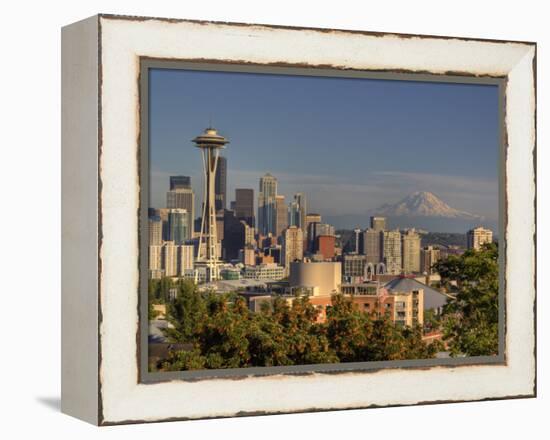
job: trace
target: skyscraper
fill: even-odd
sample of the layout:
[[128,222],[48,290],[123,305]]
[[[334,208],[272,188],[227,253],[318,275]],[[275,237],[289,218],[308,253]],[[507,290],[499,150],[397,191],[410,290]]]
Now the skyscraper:
[[260,234],[265,235],[271,234],[275,235],[276,213],[277,178],[268,173],[260,178],[258,204],[258,229]]
[[413,229],[409,229],[402,237],[402,259],[403,271],[406,273],[416,273],[420,272],[420,258],[421,236]]
[[335,229],[332,225],[325,223],[311,223],[310,222],[308,230],[309,228],[308,235],[311,231],[311,239],[314,240],[317,236],[322,235],[335,235]]
[[371,216],[370,219],[370,225],[371,229],[378,231],[385,231],[387,227],[386,221],[386,217],[376,216]]
[[301,228],[300,221],[300,208],[298,202],[294,200],[289,203],[288,208],[288,225],[291,226],[296,226]]
[[180,189],[185,188],[191,188],[191,177],[189,176],[177,175],[179,176],[170,176],[169,180],[170,184],[169,189],[172,190]]
[[227,190],[227,160],[224,156],[219,156],[217,165],[216,169],[215,186],[215,208],[217,212],[226,208]]
[[173,241],[175,245],[181,245],[191,238],[189,232],[188,212],[184,209],[170,209],[168,215],[168,240]]
[[467,232],[467,243],[468,249],[479,250],[481,249],[482,245],[488,243],[492,243],[493,239],[493,234],[492,230],[485,228],[481,227],[477,227]]
[[383,261],[383,231],[371,229],[366,229],[363,234],[363,253],[366,257],[366,263],[371,263],[375,265]]
[[306,224],[305,219],[306,221],[307,207],[307,199],[305,194],[300,192],[294,195],[295,200],[298,202],[300,209],[300,226],[302,230],[303,234],[305,234],[306,228]]
[[362,254],[364,249],[363,240],[363,233],[361,229],[357,228],[354,231],[353,242],[352,251],[357,254]]
[[243,249],[246,245],[247,236],[246,235],[248,226],[246,222],[240,220],[236,217],[234,212],[229,210],[224,210],[224,237],[222,242],[223,254],[226,260],[236,260],[239,256],[239,251]]
[[305,219],[305,227],[304,240],[306,241],[306,245],[307,249],[310,249],[310,242],[311,240],[309,236],[309,227],[310,223],[321,223],[321,215],[316,213],[307,213]]
[[307,203],[306,199],[305,194],[300,192],[295,194],[293,201],[289,205],[289,209],[288,224],[291,226],[296,226],[302,229],[302,233],[305,235],[307,231],[306,217],[307,207]]
[[300,261],[303,259],[303,237],[302,230],[295,226],[289,226],[285,231],[283,237],[283,253],[284,257],[283,258],[287,275],[291,263],[297,260]]
[[167,192],[167,199],[166,203],[167,209],[184,209],[187,211],[188,235],[192,239],[194,228],[194,223],[195,211],[194,207],[195,203],[195,198],[194,191],[190,188],[182,187],[178,187]]
[[394,275],[400,274],[402,270],[402,252],[401,233],[397,228],[396,230],[383,232],[383,251],[384,263],[386,267],[386,273]]
[[288,227],[288,210],[286,204],[284,195],[276,195],[276,219],[275,232],[278,237],[283,235],[283,231]]
[[236,217],[247,222],[249,226],[253,227],[255,226],[254,215],[254,190],[246,188],[239,188],[235,190],[235,213]]

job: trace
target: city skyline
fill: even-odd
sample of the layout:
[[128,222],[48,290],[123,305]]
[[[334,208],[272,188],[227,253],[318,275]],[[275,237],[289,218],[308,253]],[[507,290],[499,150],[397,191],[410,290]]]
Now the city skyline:
[[[288,204],[296,193],[305,193],[308,198],[308,210],[329,216],[346,215],[365,215],[383,204],[397,201],[413,190],[434,192],[454,207],[496,220],[498,208],[497,147],[498,142],[497,91],[491,86],[332,78],[290,77],[267,75],[178,71],[152,71],[151,76],[151,206],[163,207],[170,175],[190,175],[197,200],[202,200],[201,162],[193,153],[190,139],[203,129],[209,112],[221,113],[214,121],[221,134],[232,140],[231,148],[224,152],[227,162],[227,205],[234,200],[235,188],[257,188],[259,178],[268,171],[279,180],[279,194],[285,195]],[[252,93],[264,90],[266,81],[287,97],[296,92],[297,86],[308,89],[297,94],[302,102],[306,93],[318,101],[320,89],[337,104],[344,94],[354,92],[361,96],[349,103],[354,109],[362,96],[383,95],[383,101],[377,102],[383,113],[375,118],[380,129],[372,131],[372,120],[364,120],[364,126],[357,126],[357,114],[351,115],[349,110],[327,110],[318,115],[303,116],[298,127],[287,116],[277,119],[279,97],[265,91],[255,98],[267,100],[261,113],[271,115],[258,123],[258,106],[239,106],[239,112],[224,112],[224,104],[202,109],[193,98],[193,93],[227,99],[229,94],[240,91],[246,104],[251,99]],[[458,153],[434,154],[444,132],[455,144],[460,141],[469,146]],[[410,135],[408,140],[396,140],[396,130],[383,130],[390,122],[386,113],[397,98],[404,100],[399,107],[392,108],[394,122]],[[422,117],[411,114],[406,122],[403,118],[414,100],[412,94],[422,101],[433,100],[431,112],[424,111]],[[323,118],[330,114],[341,119],[334,121],[334,126],[322,127]],[[244,117],[235,117],[234,113],[243,113],[250,116],[243,131],[237,131]],[[352,142],[334,142],[331,136],[344,137],[347,132]],[[373,103],[366,100],[363,112],[368,115],[373,113]],[[418,135],[424,132],[425,148],[418,148]],[[441,113],[446,101],[448,107],[438,119],[425,113]],[[180,98],[184,94],[193,105],[193,112]],[[300,105],[298,109],[291,105],[297,111],[312,110],[312,105]],[[433,129],[424,129],[429,115]],[[379,150],[382,143],[389,143],[381,155]],[[309,150],[309,161],[304,161],[303,154]],[[253,148],[261,154],[251,154],[251,144]],[[256,170],[245,169],[256,163]],[[303,144],[303,148],[296,148],[297,141]],[[339,160],[334,160],[334,151],[339,155]],[[311,151],[320,151],[312,157]]]

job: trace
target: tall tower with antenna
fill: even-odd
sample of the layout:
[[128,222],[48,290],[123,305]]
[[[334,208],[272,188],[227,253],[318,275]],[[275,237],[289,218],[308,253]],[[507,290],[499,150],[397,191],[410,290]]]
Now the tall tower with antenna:
[[196,264],[197,268],[204,267],[206,271],[206,282],[210,282],[219,279],[219,263],[217,253],[216,207],[215,204],[215,183],[216,171],[218,164],[219,150],[224,148],[230,141],[219,134],[215,128],[209,127],[204,132],[193,140],[197,148],[202,149],[202,154],[204,169],[204,176],[203,207],[197,259]]

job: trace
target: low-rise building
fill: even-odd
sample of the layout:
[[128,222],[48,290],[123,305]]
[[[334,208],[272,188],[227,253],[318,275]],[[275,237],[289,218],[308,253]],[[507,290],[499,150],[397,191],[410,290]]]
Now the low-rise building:
[[[388,316],[391,321],[397,325],[408,326],[423,325],[423,290],[418,290],[402,293],[393,293],[384,288],[377,289],[375,288],[368,293],[345,295],[350,298],[360,311],[370,314],[374,319]],[[314,296],[309,298],[310,303],[317,308],[318,313],[317,322],[324,322],[327,318],[327,312],[332,305],[332,297],[325,295],[323,296]]]
[[347,254],[343,256],[343,273],[344,279],[348,280],[360,278],[365,278],[365,269],[367,262],[367,258],[365,255],[351,254]]
[[243,276],[243,278],[247,279],[262,280],[280,280],[285,278],[285,268],[276,264],[272,263],[267,263],[254,266],[245,266]]

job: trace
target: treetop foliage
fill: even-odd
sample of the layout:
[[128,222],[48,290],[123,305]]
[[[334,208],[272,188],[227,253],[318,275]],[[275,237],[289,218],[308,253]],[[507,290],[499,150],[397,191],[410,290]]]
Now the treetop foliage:
[[172,371],[214,368],[240,368],[262,366],[275,366],[389,360],[432,358],[440,347],[436,344],[427,344],[422,341],[422,328],[396,327],[387,316],[377,318],[359,309],[350,298],[339,294],[334,295],[325,322],[318,322],[319,310],[310,303],[307,296],[296,296],[289,302],[286,298],[277,297],[263,303],[259,312],[249,310],[244,298],[236,294],[218,294],[210,292],[200,292],[191,281],[179,281],[174,283],[177,293],[175,299],[167,303],[167,317],[173,328],[166,329],[166,336],[173,342],[192,344],[192,350],[172,352],[169,357],[156,366],[163,371]]

